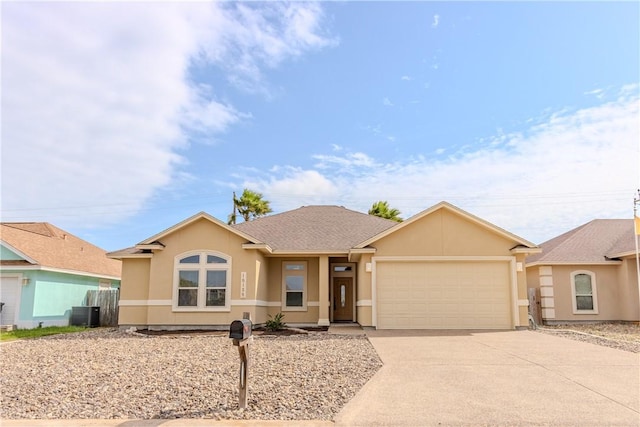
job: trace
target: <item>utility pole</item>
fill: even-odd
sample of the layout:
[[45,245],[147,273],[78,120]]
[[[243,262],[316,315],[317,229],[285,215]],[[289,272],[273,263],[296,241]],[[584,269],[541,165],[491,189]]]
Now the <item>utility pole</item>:
[[640,218],[638,215],[638,206],[640,203],[640,188],[634,198],[634,238],[635,244],[636,266],[637,279],[638,291],[638,303],[639,316],[638,320],[640,320],[640,256],[639,249],[638,240],[640,233]]

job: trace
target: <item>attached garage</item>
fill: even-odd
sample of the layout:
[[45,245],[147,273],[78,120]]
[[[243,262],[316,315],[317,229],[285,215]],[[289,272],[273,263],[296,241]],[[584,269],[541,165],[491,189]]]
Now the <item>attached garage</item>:
[[514,325],[514,265],[512,257],[497,257],[478,259],[440,259],[430,258],[401,260],[397,259],[379,259],[374,262],[376,298],[375,305],[377,329],[512,329]]

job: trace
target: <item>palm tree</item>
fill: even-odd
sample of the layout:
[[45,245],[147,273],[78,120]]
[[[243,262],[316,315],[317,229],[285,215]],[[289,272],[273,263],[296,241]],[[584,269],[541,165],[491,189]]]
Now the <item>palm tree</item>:
[[402,222],[403,220],[400,216],[401,212],[397,209],[393,208],[390,208],[387,201],[376,201],[372,206],[368,212],[368,214],[391,220],[398,222]]
[[233,195],[234,211],[229,217],[229,224],[236,224],[236,213],[239,213],[243,217],[244,221],[250,221],[250,220],[267,214],[273,212],[269,205],[269,201],[263,199],[262,194],[245,188],[242,194],[238,199],[234,193]]

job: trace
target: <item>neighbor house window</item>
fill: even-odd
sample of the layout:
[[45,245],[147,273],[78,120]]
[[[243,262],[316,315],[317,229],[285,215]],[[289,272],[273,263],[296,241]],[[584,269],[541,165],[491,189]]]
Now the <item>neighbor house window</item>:
[[282,287],[283,309],[290,310],[306,310],[307,290],[307,265],[306,261],[288,262],[283,262],[282,282]]
[[230,292],[231,258],[221,253],[205,251],[198,251],[176,256],[174,272],[174,308],[182,310],[229,310]]
[[588,271],[577,271],[571,273],[572,294],[573,300],[573,310],[574,314],[597,314],[597,300],[595,274]]

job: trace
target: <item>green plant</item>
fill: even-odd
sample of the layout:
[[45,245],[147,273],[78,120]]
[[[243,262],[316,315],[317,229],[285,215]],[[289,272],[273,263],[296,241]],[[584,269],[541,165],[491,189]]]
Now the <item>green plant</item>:
[[272,331],[276,331],[284,329],[287,325],[283,322],[284,314],[280,312],[273,316],[269,315],[270,319],[265,322],[265,326],[268,330]]
[[60,327],[54,326],[49,327],[40,327],[32,329],[15,329],[11,331],[0,333],[0,341],[8,341],[17,339],[34,338],[50,335],[78,332],[86,330],[86,327],[72,326]]

